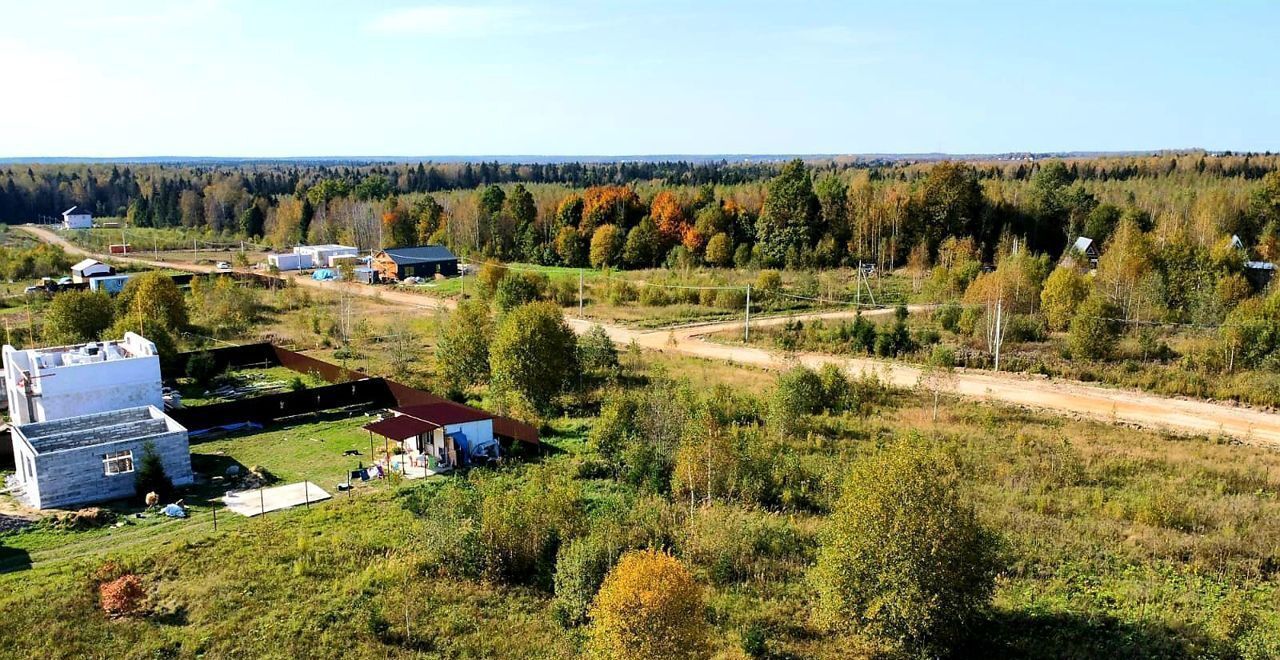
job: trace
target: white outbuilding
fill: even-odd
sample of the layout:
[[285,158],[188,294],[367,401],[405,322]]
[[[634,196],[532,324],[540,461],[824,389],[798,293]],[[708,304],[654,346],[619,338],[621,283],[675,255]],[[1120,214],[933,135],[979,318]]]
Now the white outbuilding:
[[88,210],[81,209],[77,206],[74,206],[63,212],[63,224],[65,229],[84,229],[91,228],[93,224],[92,215]]
[[86,258],[72,266],[71,270],[73,283],[84,283],[93,278],[114,275],[116,271],[111,266],[90,258]]

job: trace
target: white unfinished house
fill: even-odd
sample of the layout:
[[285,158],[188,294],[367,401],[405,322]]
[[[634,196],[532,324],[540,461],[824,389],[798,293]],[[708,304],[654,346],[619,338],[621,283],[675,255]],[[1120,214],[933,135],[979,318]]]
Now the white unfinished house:
[[6,393],[13,425],[39,422],[150,405],[163,409],[163,401],[159,357],[154,343],[134,333],[126,333],[124,339],[52,348],[19,350],[7,345],[3,347]]
[[88,210],[81,209],[77,206],[73,206],[62,213],[63,217],[63,226],[67,229],[84,229],[91,228],[93,224],[92,215]]
[[187,430],[154,406],[143,406],[28,424],[14,425],[12,432],[17,481],[14,494],[27,505],[39,509],[58,508],[129,497],[135,495],[136,473],[148,444],[159,457],[166,475],[176,487],[193,483]]
[[129,332],[122,340],[51,348],[19,350],[7,345],[3,347],[5,385],[12,423],[12,442],[15,461],[15,495],[34,508],[62,507],[131,496],[134,492],[136,467],[148,442],[154,447],[170,480],[178,487],[192,482],[187,430],[164,413],[159,355],[153,342]]

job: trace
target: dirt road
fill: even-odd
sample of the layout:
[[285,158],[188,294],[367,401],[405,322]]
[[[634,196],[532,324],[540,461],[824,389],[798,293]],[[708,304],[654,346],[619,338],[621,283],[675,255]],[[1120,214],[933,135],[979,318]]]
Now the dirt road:
[[[947,393],[978,399],[1002,402],[1114,422],[1181,432],[1228,435],[1247,441],[1280,447],[1280,414],[1215,403],[1180,399],[1138,392],[1016,374],[958,370],[953,373],[929,378],[929,386]],[[760,348],[716,343],[705,338],[717,332],[743,328],[740,320],[653,330],[639,330],[611,324],[601,324],[614,341],[626,345],[634,341],[639,347],[771,369],[785,369],[797,363],[817,367],[833,362],[852,374],[871,372],[890,383],[906,388],[919,384],[924,374],[920,367],[885,361],[807,353],[789,355]],[[317,281],[297,276],[291,281],[313,288],[335,290],[342,286],[352,293],[424,309],[452,308],[454,302],[414,293],[364,285]],[[847,318],[855,314],[850,310],[752,319],[752,327],[780,324],[792,318],[801,320]],[[51,230],[29,226],[21,228],[76,255],[99,256],[73,245]],[[114,256],[110,258],[153,267],[212,273],[211,267]],[[579,334],[597,324],[588,320],[570,319],[569,324]],[[870,315],[893,313],[887,309],[863,312]]]

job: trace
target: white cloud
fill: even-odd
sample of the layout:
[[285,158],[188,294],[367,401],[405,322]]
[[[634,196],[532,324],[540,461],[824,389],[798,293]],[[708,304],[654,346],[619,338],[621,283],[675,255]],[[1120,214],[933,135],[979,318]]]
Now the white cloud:
[[518,33],[541,27],[531,22],[532,12],[523,8],[499,6],[436,5],[397,9],[377,16],[367,24],[367,29],[374,32],[388,34],[408,34],[445,37],[471,37]]

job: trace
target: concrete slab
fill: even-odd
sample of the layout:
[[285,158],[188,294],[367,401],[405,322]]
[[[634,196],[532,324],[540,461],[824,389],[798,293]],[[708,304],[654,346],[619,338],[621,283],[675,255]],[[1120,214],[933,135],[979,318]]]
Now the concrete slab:
[[229,510],[247,517],[257,516],[262,514],[326,500],[331,498],[330,494],[311,482],[300,482],[270,488],[241,491],[229,493],[222,499]]

